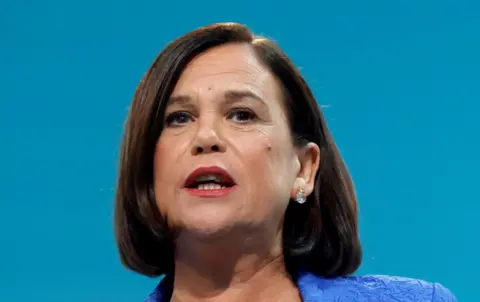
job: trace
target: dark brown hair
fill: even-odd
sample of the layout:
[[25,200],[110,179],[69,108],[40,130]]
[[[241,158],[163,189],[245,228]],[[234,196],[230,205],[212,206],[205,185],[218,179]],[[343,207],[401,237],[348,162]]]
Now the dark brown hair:
[[351,274],[360,266],[362,253],[358,235],[357,202],[351,178],[323,117],[320,108],[301,74],[287,56],[272,40],[254,36],[247,27],[234,23],[221,23],[201,28],[187,34],[170,43],[158,56],[137,87],[126,123],[122,145],[115,208],[115,228],[117,244],[123,264],[130,269],[147,276],[157,276],[174,272],[174,253],[172,233],[167,227],[166,218],[161,216],[155,201],[153,183],[153,162],[156,143],[162,131],[163,116],[168,99],[187,64],[196,56],[211,48],[228,43],[245,43],[251,45],[260,61],[276,76],[283,89],[292,137],[296,145],[303,145],[312,141],[320,147],[321,153],[320,167],[315,180],[315,190],[302,205],[291,201],[287,209],[284,224],[284,253],[287,269],[293,276],[300,268],[322,276],[331,277]]

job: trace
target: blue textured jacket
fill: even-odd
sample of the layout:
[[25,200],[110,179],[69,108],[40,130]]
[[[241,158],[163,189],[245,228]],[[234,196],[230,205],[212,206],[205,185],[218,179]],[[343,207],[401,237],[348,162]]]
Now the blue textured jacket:
[[[407,302],[457,302],[456,298],[448,289],[437,283],[431,283],[420,280],[399,277],[383,276],[379,275],[365,276],[345,277],[330,279],[323,278],[310,273],[301,273],[298,278],[297,285],[304,302]],[[170,299],[168,288],[172,284],[165,284],[169,282],[166,278],[162,280],[153,293],[148,296],[145,302],[168,302]]]

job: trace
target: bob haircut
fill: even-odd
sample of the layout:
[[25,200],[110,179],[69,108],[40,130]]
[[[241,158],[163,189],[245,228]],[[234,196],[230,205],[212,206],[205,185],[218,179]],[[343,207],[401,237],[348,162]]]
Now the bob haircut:
[[194,57],[214,47],[229,43],[244,43],[251,46],[260,62],[264,64],[278,80],[283,91],[292,138],[295,145],[300,147],[312,141],[320,147],[320,165],[315,180],[315,189],[303,205],[291,201],[285,213],[283,236],[284,256],[287,269],[294,279],[299,270],[306,270],[324,277],[344,276],[354,273],[361,263],[362,251],[358,235],[357,202],[352,180],[334,141],[327,127],[325,119],[312,93],[301,74],[283,51],[270,39],[254,36],[248,28],[236,23],[220,23],[197,29],[170,43],[157,57],[137,87],[126,121],[120,155],[119,171],[115,202],[115,235],[122,263],[128,268],[143,275],[154,277],[174,273],[174,237],[166,222],[167,217],[162,217],[156,204],[153,185],[153,163],[156,144],[162,130],[163,116],[167,102],[182,72]]

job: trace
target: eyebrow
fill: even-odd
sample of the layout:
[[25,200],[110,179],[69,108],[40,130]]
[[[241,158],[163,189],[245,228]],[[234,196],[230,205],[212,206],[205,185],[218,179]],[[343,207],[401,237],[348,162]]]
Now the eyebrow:
[[[224,92],[223,97],[228,104],[233,104],[238,102],[247,98],[259,101],[262,105],[266,105],[264,100],[260,96],[254,92],[249,90],[228,90]],[[191,96],[187,95],[178,95],[170,97],[167,105],[174,105],[185,106],[189,104],[193,101]]]

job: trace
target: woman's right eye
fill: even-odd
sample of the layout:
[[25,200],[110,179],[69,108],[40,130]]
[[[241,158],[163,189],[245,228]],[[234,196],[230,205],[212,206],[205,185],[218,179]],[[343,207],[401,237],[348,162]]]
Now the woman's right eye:
[[165,121],[166,126],[169,127],[177,127],[187,123],[193,120],[193,119],[189,113],[185,112],[175,112],[170,114],[169,114]]

